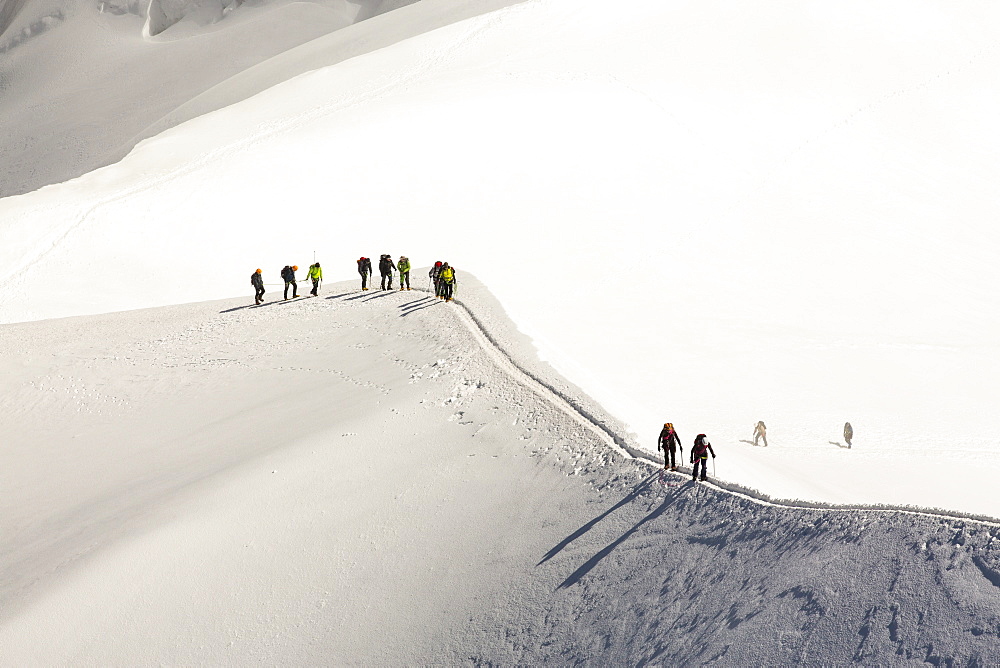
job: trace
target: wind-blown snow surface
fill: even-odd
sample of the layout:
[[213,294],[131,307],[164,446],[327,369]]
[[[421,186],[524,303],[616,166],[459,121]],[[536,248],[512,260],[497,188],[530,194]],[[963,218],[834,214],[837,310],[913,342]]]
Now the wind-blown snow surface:
[[[242,299],[5,326],[0,333],[6,355],[0,361],[0,419],[6,464],[0,468],[0,643],[4,665],[276,664],[281,665],[586,662],[598,664],[733,665],[824,663],[988,665],[1000,661],[1000,529],[975,523],[880,512],[784,509],[718,492],[709,485],[662,487],[649,465],[620,457],[604,438],[622,427],[530,354],[530,347],[479,283],[466,279],[462,305],[442,303],[418,291],[361,293],[354,283],[327,285],[319,297],[248,308]],[[594,416],[588,423],[557,394]]]
[[[551,0],[520,4],[444,27],[328,67],[363,23],[340,30],[337,43],[312,42],[247,70],[192,102],[177,118],[217,109],[144,142],[121,163],[37,192],[1,200],[0,317],[7,322],[203,300],[245,292],[248,272],[260,265],[271,282],[284,263],[308,264],[315,251],[329,278],[349,277],[357,256],[404,252],[420,264],[443,258],[480,276],[553,364],[636,430],[641,446],[652,450],[660,423],[672,420],[688,445],[697,432],[707,432],[719,451],[718,476],[781,497],[840,503],[911,504],[1000,516],[1000,498],[991,491],[1000,469],[998,393],[997,198],[997,7],[990,3],[722,3],[636,2],[609,12],[607,3]],[[200,71],[192,59],[201,37],[176,40],[177,59],[148,62],[147,78],[165,90]],[[389,32],[437,13],[460,18],[469,4],[422,1],[376,18]],[[768,423],[769,449],[748,444],[756,420]],[[48,116],[54,129],[79,128],[73,109]],[[841,434],[845,420],[854,425],[855,446],[848,450]],[[37,170],[51,167],[48,151],[32,152]],[[142,53],[139,41],[116,46],[124,56]],[[13,109],[30,114],[31,103],[6,98]],[[284,67],[289,80],[239,101],[279,79]]]

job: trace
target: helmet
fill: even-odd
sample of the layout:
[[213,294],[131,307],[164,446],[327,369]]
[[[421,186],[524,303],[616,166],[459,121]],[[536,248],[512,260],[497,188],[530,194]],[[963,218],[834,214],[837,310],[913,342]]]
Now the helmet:
[[298,270],[298,266],[297,265],[293,265],[292,268],[293,271],[297,271]]
[[257,268],[255,273],[260,274],[262,273],[262,269],[258,268]]
[[363,256],[359,258],[359,262],[364,260],[365,259]]
[[672,423],[668,423],[670,422],[664,424],[664,428],[669,429],[673,429],[673,427]]
[[318,269],[320,267],[320,263],[316,262],[318,263],[315,263],[315,265]]
[[438,261],[436,263],[435,261],[435,266],[442,266],[442,262]]

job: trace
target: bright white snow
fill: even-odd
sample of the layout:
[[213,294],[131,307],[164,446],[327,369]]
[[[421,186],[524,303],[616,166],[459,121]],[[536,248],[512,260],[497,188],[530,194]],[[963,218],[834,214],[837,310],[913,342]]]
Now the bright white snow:
[[[757,661],[754,623],[805,615],[791,662],[844,635],[813,622],[814,611],[864,637],[854,656],[817,651],[812,660],[887,661],[899,636],[925,660],[941,660],[927,634],[991,641],[961,620],[994,609],[998,562],[951,546],[991,550],[995,537],[942,522],[935,533],[911,518],[868,537],[865,513],[783,515],[737,498],[648,497],[647,464],[620,458],[618,449],[487,350],[483,337],[500,327],[516,361],[555,385],[565,382],[533,358],[531,346],[575,387],[577,405],[652,457],[661,423],[674,422],[687,448],[700,431],[713,441],[719,484],[801,503],[911,505],[1000,518],[1000,453],[997,232],[999,8],[986,2],[719,3],[424,0],[369,18],[405,2],[159,2],[158,35],[137,3],[7,2],[0,11],[0,194],[0,246],[0,435],[5,621],[0,636],[12,662],[223,662],[234,657],[268,661],[566,661],[620,637],[613,611],[591,620],[594,599],[661,590],[662,606],[696,598],[699,571],[682,558],[725,560],[725,580],[682,627],[704,631],[705,614],[725,632],[708,645],[617,656],[619,661]],[[459,300],[486,300],[484,335],[458,309],[404,295],[348,296],[358,256],[409,255],[418,287],[435,259],[459,268]],[[838,616],[831,612],[852,578],[830,564],[869,563],[875,598],[903,577],[916,593],[941,582],[945,593],[908,621],[879,599]],[[339,297],[249,310],[249,273],[261,266],[273,301],[280,267],[316,259]],[[636,547],[671,540],[691,579],[673,591]],[[506,601],[527,605],[506,641],[477,636]],[[624,585],[613,596],[582,576],[607,564]],[[339,643],[302,647],[294,629],[308,638],[339,628]],[[767,563],[757,541],[771,530],[783,548]],[[865,648],[872,626],[892,629],[877,650]],[[767,422],[769,448],[750,443],[756,421]],[[124,629],[127,647],[86,640]],[[532,344],[520,340],[488,295],[492,293]],[[559,556],[548,571],[534,565],[545,551]],[[855,427],[853,448],[842,441],[845,420]],[[724,610],[733,597],[760,610]],[[901,609],[911,613],[919,595],[905,593]],[[216,608],[220,628],[201,628]],[[388,644],[372,628],[400,634]]]

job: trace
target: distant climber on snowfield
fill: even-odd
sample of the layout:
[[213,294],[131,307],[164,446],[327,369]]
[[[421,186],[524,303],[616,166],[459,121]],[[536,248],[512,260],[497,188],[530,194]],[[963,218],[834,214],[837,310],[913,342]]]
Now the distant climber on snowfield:
[[256,289],[255,304],[258,305],[262,303],[265,292],[262,276],[262,271],[259,267],[251,276],[251,285]]
[[369,277],[371,277],[372,271],[371,259],[363,256],[357,261],[358,267],[358,271],[361,276],[362,284],[362,290],[365,291],[369,289],[367,286]]
[[683,457],[683,448],[679,436],[675,431],[672,423],[665,423],[663,428],[660,433],[658,440],[658,451],[662,450],[664,454],[664,470],[677,471],[676,460],[676,449],[680,447],[681,457]]
[[692,474],[692,480],[698,480],[698,468],[700,462],[701,468],[701,481],[707,480],[707,465],[708,453],[711,453],[713,460],[716,456],[712,447],[705,434],[699,434],[696,438],[691,452]]
[[848,447],[852,447],[852,441],[854,432],[852,426],[849,422],[846,422],[844,426],[844,437]]
[[762,439],[764,447],[768,445],[766,437],[766,427],[763,421],[758,421],[754,428],[753,445],[756,446],[758,445],[758,441]]
[[[384,254],[380,257],[379,266],[381,277],[381,290],[392,289],[393,271],[396,270],[396,266],[392,260],[390,254]],[[388,289],[387,286],[387,278],[388,280]]]
[[443,263],[441,261],[437,261],[429,272],[429,276],[433,284],[435,297],[440,297],[440,272]]
[[284,296],[284,300],[288,300],[288,291],[290,285],[293,289],[293,298],[297,297],[297,285],[295,273],[298,269],[297,265],[290,266],[286,265],[281,271],[281,278],[285,281]]
[[440,298],[446,301],[453,301],[454,289],[457,280],[454,269],[446,262],[443,262],[439,276],[439,282],[441,286],[440,294]]
[[400,291],[407,290],[411,290],[410,283],[409,274],[411,267],[409,259],[405,256],[400,256],[397,266],[399,271],[399,275]]

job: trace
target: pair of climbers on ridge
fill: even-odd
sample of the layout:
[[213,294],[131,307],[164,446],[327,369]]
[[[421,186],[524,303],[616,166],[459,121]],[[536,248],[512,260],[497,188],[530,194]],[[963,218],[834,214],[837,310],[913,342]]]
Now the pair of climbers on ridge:
[[[683,450],[680,439],[675,430],[672,423],[665,423],[658,439],[658,450],[664,450],[664,470],[677,471],[676,460],[676,449],[680,448],[682,458]],[[690,455],[690,462],[692,466],[692,480],[697,480],[700,465],[702,482],[707,479],[707,461],[709,452],[714,460],[716,456],[713,449],[705,434],[698,434],[694,442]]]
[[[754,431],[752,445],[757,446],[762,440],[764,448],[768,446],[767,435],[766,436],[767,429],[764,421],[758,421],[754,427]],[[853,428],[850,422],[846,422],[843,431],[844,438],[847,444],[848,448],[852,447]]]

